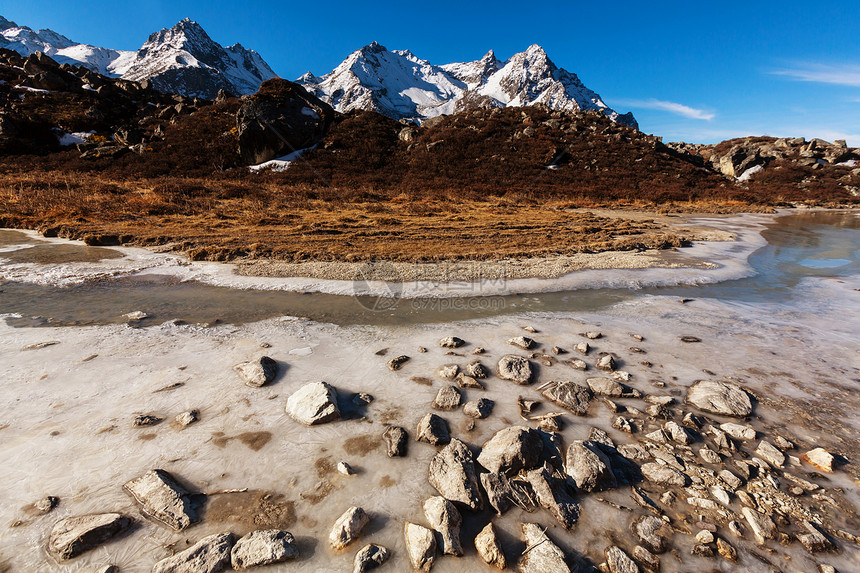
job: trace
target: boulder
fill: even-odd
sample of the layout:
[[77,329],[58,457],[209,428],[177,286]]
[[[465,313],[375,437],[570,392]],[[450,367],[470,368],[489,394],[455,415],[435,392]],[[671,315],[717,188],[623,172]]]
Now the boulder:
[[391,359],[387,363],[388,368],[393,371],[399,370],[402,366],[404,364],[410,360],[410,356],[402,355]]
[[460,539],[460,530],[462,523],[462,518],[459,512],[451,502],[441,496],[434,496],[425,501],[423,507],[426,518],[431,528],[437,532],[441,541],[441,553],[448,555],[463,556],[463,551]]
[[572,529],[579,517],[580,509],[568,493],[566,484],[563,480],[555,479],[547,467],[530,471],[526,474],[526,478],[532,489],[539,505],[545,509],[566,529]]
[[291,533],[281,530],[258,530],[250,533],[239,539],[231,550],[231,562],[234,570],[240,570],[252,567],[284,562],[298,557],[299,553],[296,543]]
[[570,381],[553,382],[541,393],[544,397],[561,406],[573,413],[581,416],[586,414],[592,395],[591,391],[585,387]]
[[102,544],[128,529],[132,522],[130,518],[117,513],[106,513],[69,517],[61,520],[55,524],[50,533],[48,543],[48,552],[59,561],[71,559]]
[[331,106],[308,92],[301,85],[279,78],[274,78],[263,82],[256,94],[241,98],[241,106],[237,113],[238,145],[240,156],[245,164],[256,165],[313,146],[323,138],[334,120],[335,112]]
[[596,395],[615,397],[621,397],[624,393],[624,387],[619,383],[612,379],[603,377],[601,378],[588,378],[586,381],[590,390]]
[[706,412],[735,417],[744,417],[750,414],[753,408],[750,397],[745,390],[735,384],[719,381],[699,381],[687,391],[687,402]]
[[341,550],[350,544],[361,535],[362,531],[370,523],[370,518],[363,508],[354,506],[344,512],[336,521],[329,535],[329,543],[334,550]]
[[294,393],[288,398],[286,406],[286,413],[299,422],[309,426],[325,423],[341,418],[337,400],[337,391],[331,386],[324,382],[316,382],[307,384]]
[[374,544],[368,544],[357,552],[354,559],[353,569],[353,573],[364,573],[378,568],[386,562],[391,555],[391,551],[382,546]]
[[778,449],[770,443],[764,440],[762,440],[755,451],[757,455],[776,468],[781,468],[785,462],[785,455]]
[[777,527],[769,517],[754,510],[748,507],[742,507],[741,511],[750,526],[757,543],[760,545],[764,545],[768,539],[774,539],[777,534]]
[[671,531],[670,527],[660,519],[654,516],[646,516],[634,524],[634,531],[642,544],[651,552],[657,554],[663,553],[668,549],[669,545],[667,536]]
[[406,549],[413,569],[420,571],[430,571],[436,556],[436,539],[432,530],[419,525],[407,522],[404,530]]
[[473,455],[467,446],[461,441],[454,439],[434,456],[430,463],[428,478],[431,485],[447,500],[461,504],[473,510],[479,510],[483,508],[483,500],[481,494],[477,469],[475,465]]
[[614,359],[611,355],[607,354],[600,357],[596,365],[598,369],[607,371],[611,371],[615,370],[616,366]]
[[435,446],[448,444],[451,440],[447,422],[442,418],[434,414],[426,414],[419,422],[416,433],[416,440],[428,443]]
[[823,448],[815,448],[802,455],[800,459],[805,462],[820,470],[828,473],[833,472],[833,466],[835,459],[833,455]]
[[514,382],[519,385],[528,385],[532,377],[532,368],[530,362],[526,359],[520,356],[512,355],[503,355],[498,363],[498,375],[500,378]]
[[509,481],[505,475],[500,473],[481,473],[480,478],[481,484],[486,494],[489,505],[500,515],[506,512],[511,507],[512,503],[513,492]]
[[543,443],[538,433],[526,426],[511,426],[497,432],[483,445],[480,453],[477,458],[478,463],[492,473],[504,473],[509,476],[515,475],[522,470],[528,470],[537,467],[543,447]]
[[501,543],[498,538],[492,523],[488,523],[475,538],[475,545],[479,556],[487,565],[494,566],[500,570],[504,570],[507,566],[505,557]]
[[383,438],[386,443],[386,450],[388,457],[405,457],[407,450],[408,434],[404,428],[396,426],[392,426],[387,428],[383,434]]
[[234,367],[244,381],[247,386],[254,387],[260,387],[272,381],[278,373],[278,364],[268,356],[264,356],[259,359],[240,363]]
[[564,552],[550,540],[540,525],[532,523],[525,523],[521,525],[526,549],[519,562],[519,569],[521,573],[571,573],[571,569],[567,565]]
[[197,520],[197,515],[192,506],[189,492],[179,485],[169,473],[159,468],[148,472],[142,476],[125,483],[123,488],[137,503],[144,515],[176,531],[181,531]]
[[522,336],[518,336],[520,337],[515,337],[508,340],[509,344],[516,346],[522,349],[527,350],[535,346],[535,341],[530,338]]
[[473,361],[466,366],[465,370],[468,375],[474,378],[478,379],[482,379],[486,378],[489,374],[489,370],[479,361]]
[[607,455],[593,442],[577,440],[571,443],[568,448],[566,458],[566,472],[572,479],[579,490],[587,492],[617,487],[617,481],[612,471],[611,463]]
[[461,395],[458,389],[453,386],[450,385],[441,387],[433,403],[433,408],[444,410],[453,410],[459,407],[461,400]]
[[641,471],[646,480],[662,486],[674,486],[683,487],[687,482],[687,477],[682,473],[666,465],[655,463],[647,463],[641,466]]
[[462,339],[453,336],[440,339],[439,343],[441,347],[446,348],[458,348],[466,343]]
[[230,533],[221,533],[205,537],[186,550],[158,562],[153,566],[152,573],[217,573],[229,569],[231,565],[231,553],[234,543],[234,536]]
[[606,549],[605,554],[606,562],[608,566],[610,573],[640,573],[640,569],[633,559],[617,546],[612,546]]
[[720,425],[720,429],[733,438],[746,441],[750,441],[756,439],[756,430],[751,426],[732,423],[725,423]]
[[494,406],[494,401],[484,398],[479,398],[481,399],[470,401],[464,405],[463,411],[466,416],[477,419],[484,419],[490,415]]

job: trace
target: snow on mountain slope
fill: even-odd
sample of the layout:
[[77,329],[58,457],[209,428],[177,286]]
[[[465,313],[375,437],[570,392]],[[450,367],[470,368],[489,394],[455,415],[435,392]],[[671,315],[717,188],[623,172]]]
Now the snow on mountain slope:
[[352,54],[329,74],[318,78],[309,72],[296,81],[343,113],[358,109],[373,110],[395,118],[421,120],[474,107],[500,107],[544,104],[556,110],[598,110],[617,122],[637,127],[633,114],[620,115],[605,104],[597,94],[583,85],[576,75],[555,66],[541,47],[535,45],[501,63],[491,51],[478,61],[437,66],[406,51],[390,51],[375,42]]
[[258,54],[237,44],[226,49],[213,41],[198,23],[186,18],[171,28],[161,30],[151,35],[123,74],[122,78],[137,81],[148,79],[161,91],[213,99],[221,89],[239,95],[254,93],[263,81],[277,76]]
[[242,95],[256,92],[262,82],[277,76],[257,52],[249,50],[238,44],[225,48],[214,42],[196,22],[186,19],[170,28],[153,33],[139,51],[123,51],[77,43],[51,30],[35,31],[25,26],[20,26],[0,16],[0,47],[15,50],[26,57],[39,50],[61,63],[84,66],[106,76],[123,78],[138,81],[151,79],[157,90],[213,99],[221,88],[233,94]]
[[51,30],[41,30],[37,32],[25,26],[20,26],[0,16],[0,46],[27,56],[37,51],[45,53],[60,63],[66,63],[86,67],[105,76],[117,77],[122,74],[128,61],[134,56],[134,52],[107,49],[86,44],[79,44],[62,35]]

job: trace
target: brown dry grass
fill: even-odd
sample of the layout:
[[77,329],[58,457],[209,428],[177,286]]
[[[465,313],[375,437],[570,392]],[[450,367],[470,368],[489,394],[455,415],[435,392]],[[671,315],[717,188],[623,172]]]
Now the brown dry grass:
[[371,260],[430,261],[445,259],[483,260],[512,257],[679,246],[686,240],[655,221],[600,217],[587,213],[571,213],[570,208],[588,206],[567,201],[526,202],[508,198],[491,198],[482,201],[457,198],[453,193],[418,202],[403,195],[371,201],[307,197],[323,192],[306,189],[287,191],[275,184],[262,184],[252,193],[237,183],[199,179],[108,180],[94,174],[62,175],[56,172],[0,175],[0,225],[39,229],[50,234],[86,240],[90,244],[168,245],[170,249],[187,252],[195,260],[223,260],[268,258],[287,261],[367,261]]

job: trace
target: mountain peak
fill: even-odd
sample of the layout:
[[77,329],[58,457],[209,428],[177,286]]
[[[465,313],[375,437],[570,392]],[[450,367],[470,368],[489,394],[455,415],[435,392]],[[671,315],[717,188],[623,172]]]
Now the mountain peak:
[[380,44],[376,41],[374,41],[362,48],[358,51],[364,54],[370,53],[375,54],[386,52],[388,51],[386,47]]
[[8,20],[2,16],[0,16],[0,32],[10,28],[16,28],[19,26],[15,22]]

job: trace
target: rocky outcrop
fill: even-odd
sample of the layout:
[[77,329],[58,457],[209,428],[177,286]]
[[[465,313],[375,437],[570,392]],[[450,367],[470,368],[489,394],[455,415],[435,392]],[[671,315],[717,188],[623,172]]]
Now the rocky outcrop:
[[132,522],[130,518],[117,513],[108,513],[104,514],[95,514],[71,517],[63,519],[56,523],[49,534],[48,549],[49,553],[59,561],[65,561],[76,557],[87,551],[95,548],[128,529]]
[[231,551],[234,545],[234,536],[228,532],[205,537],[189,548],[177,554],[157,562],[153,568],[151,573],[217,573],[231,568]]
[[296,543],[291,533],[281,530],[258,530],[250,533],[239,539],[231,550],[231,563],[234,570],[240,570],[252,567],[284,562],[298,557],[299,553]]
[[428,479],[430,483],[445,499],[462,505],[473,510],[479,510],[483,508],[483,500],[480,489],[478,474],[472,453],[464,443],[458,440],[454,439],[434,456],[430,463]]
[[134,479],[124,484],[123,488],[137,503],[142,513],[146,516],[176,531],[181,531],[197,520],[197,514],[192,505],[190,493],[177,483],[167,471],[156,469],[148,472],[139,478]]
[[340,419],[340,412],[337,400],[337,391],[331,386],[325,382],[316,382],[305,385],[288,398],[285,412],[297,421],[309,426],[321,424]]
[[328,105],[309,93],[300,85],[278,78],[264,81],[256,95],[242,97],[242,105],[237,114],[239,155],[246,164],[255,165],[311,147],[320,141],[334,121],[334,110]]

